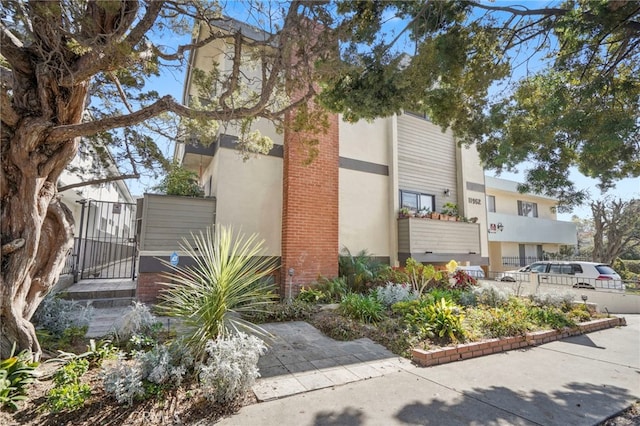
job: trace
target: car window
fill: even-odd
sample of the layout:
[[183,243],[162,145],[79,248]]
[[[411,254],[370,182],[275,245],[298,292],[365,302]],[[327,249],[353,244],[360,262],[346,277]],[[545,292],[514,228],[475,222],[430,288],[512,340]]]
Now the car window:
[[532,272],[542,273],[546,272],[547,266],[548,265],[544,263],[540,263],[538,264],[534,263],[529,267]]
[[583,270],[581,265],[577,264],[572,264],[571,267],[573,268],[573,272],[576,273],[583,273]]
[[607,265],[597,265],[596,268],[600,274],[604,274],[608,275],[617,274],[614,269]]

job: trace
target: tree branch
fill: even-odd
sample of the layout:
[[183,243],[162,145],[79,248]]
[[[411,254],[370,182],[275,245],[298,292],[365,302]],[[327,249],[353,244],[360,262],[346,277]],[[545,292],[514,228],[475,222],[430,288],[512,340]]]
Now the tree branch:
[[14,109],[10,100],[9,95],[6,90],[2,90],[0,94],[0,111],[2,112],[1,119],[3,124],[9,127],[15,127],[19,121],[20,117]]
[[23,48],[23,43],[14,35],[11,32],[4,24],[0,23],[0,53],[11,66],[14,71],[17,70],[25,74],[29,74],[31,71],[31,67],[28,55]]
[[62,192],[79,187],[82,187],[92,185],[96,185],[109,182],[128,179],[136,179],[141,176],[137,173],[133,174],[129,174],[99,179],[89,181],[85,182],[81,182],[74,184],[66,185],[58,188],[58,192]]

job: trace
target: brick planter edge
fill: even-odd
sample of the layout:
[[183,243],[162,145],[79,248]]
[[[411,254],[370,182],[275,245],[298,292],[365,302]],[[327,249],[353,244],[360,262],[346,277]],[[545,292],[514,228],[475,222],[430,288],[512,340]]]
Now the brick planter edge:
[[497,339],[493,339],[430,350],[412,349],[412,358],[414,362],[424,367],[443,364],[455,361],[467,359],[531,346],[535,346],[573,336],[619,326],[626,326],[625,317],[615,318],[598,319],[578,324],[576,327],[557,330],[546,330],[527,333],[523,336],[517,336]]

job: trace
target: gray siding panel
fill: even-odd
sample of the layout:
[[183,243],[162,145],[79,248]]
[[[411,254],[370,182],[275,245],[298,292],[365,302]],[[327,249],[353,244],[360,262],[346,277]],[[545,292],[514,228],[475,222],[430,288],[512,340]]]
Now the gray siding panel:
[[189,234],[204,230],[215,223],[215,213],[216,201],[212,198],[195,198],[166,196],[151,194],[145,194],[143,217],[143,231],[141,237],[141,250],[178,250],[183,238],[191,239]]
[[[457,198],[456,147],[455,142],[449,134],[442,133],[440,127],[433,124],[426,120],[406,115],[399,115],[398,120],[398,182],[400,190],[409,190],[436,195],[436,209],[440,211],[443,204],[450,201],[455,203]],[[450,189],[450,197],[444,197],[442,192],[446,189]]]
[[464,255],[475,254],[480,255],[480,233],[479,224],[460,222],[423,219],[400,219],[398,223],[398,253],[425,254],[445,254],[449,255],[456,254]]

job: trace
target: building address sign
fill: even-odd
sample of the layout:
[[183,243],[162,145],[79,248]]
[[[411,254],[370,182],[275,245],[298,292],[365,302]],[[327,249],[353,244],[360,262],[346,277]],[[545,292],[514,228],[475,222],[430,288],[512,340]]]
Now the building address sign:
[[478,198],[469,197],[468,200],[469,204],[480,205],[481,205],[481,200],[482,199]]

